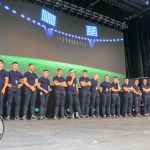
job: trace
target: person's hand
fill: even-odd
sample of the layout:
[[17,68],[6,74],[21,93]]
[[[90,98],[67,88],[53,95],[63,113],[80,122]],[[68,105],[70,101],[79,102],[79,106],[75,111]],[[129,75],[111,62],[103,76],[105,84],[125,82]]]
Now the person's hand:
[[72,77],[74,80],[75,76],[75,75],[73,75]]
[[5,94],[5,90],[4,87],[1,91],[2,94]]
[[12,87],[12,84],[8,84],[8,87]]
[[50,88],[47,90],[50,92],[53,90]]
[[30,86],[31,91],[34,92],[35,91],[35,87],[34,86]]
[[47,94],[50,92],[48,91],[44,89],[43,88],[43,92]]
[[22,86],[22,84],[20,84],[16,87],[19,88],[23,87]]

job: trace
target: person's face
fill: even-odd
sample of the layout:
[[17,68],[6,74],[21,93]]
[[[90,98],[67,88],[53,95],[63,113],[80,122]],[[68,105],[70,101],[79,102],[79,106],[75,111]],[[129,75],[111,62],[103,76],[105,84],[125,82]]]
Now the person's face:
[[129,83],[129,79],[125,79],[125,84],[128,84]]
[[135,84],[138,85],[139,84],[139,80],[135,80]]
[[116,78],[114,78],[113,81],[115,83],[117,83],[118,79]]
[[105,81],[109,81],[109,77],[107,76],[104,77]]
[[83,77],[87,77],[88,75],[88,73],[87,72],[83,72]]
[[75,72],[71,72],[70,75],[71,77],[75,75]]
[[147,84],[147,80],[145,78],[143,81],[143,84],[147,85],[145,84]]
[[62,76],[62,70],[58,70],[57,74],[60,76]]
[[3,68],[4,64],[0,61],[0,68]]
[[97,73],[94,78],[96,79],[94,80],[98,80],[99,76]]
[[44,71],[44,73],[43,73],[45,77],[48,77],[49,73],[48,71]]
[[18,68],[18,63],[17,65],[16,63],[12,65],[12,69],[15,70],[19,69]]
[[30,71],[34,72],[35,69],[34,65],[30,65],[29,67]]

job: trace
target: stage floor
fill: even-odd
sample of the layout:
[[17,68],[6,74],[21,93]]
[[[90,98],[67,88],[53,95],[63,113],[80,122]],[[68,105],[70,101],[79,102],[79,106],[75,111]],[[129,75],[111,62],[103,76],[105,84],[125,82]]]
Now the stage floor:
[[33,121],[29,120],[27,121],[5,121],[5,132],[3,137],[0,143],[0,150],[148,150],[150,147],[150,118],[144,117],[136,118],[123,118],[117,119],[113,118],[107,119],[108,118],[102,119],[91,119],[59,120]]

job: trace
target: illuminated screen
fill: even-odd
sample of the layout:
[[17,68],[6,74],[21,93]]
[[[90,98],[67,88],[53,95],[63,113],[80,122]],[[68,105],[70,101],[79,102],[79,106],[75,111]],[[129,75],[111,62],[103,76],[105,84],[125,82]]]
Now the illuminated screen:
[[96,37],[98,36],[97,30],[97,27],[95,26],[86,26],[86,32],[87,36],[91,36]]
[[89,73],[89,77],[92,78],[94,73],[99,73],[100,77],[100,82],[102,81],[105,74],[109,74],[111,81],[114,76],[118,76],[119,79],[123,81],[125,74],[125,60],[123,34],[115,30],[110,29],[103,26],[92,23],[72,16],[55,11],[45,7],[40,6],[19,0],[0,0],[0,54],[0,59],[4,59],[5,63],[5,69],[10,71],[12,61],[18,61],[20,68],[19,68],[22,73],[28,70],[28,66],[27,68],[28,63],[34,63],[36,68],[36,72],[40,78],[44,69],[48,69],[50,72],[50,79],[52,82],[52,77],[55,75],[58,68],[62,68],[64,77],[68,75],[69,68],[74,68],[76,71],[76,75],[78,79],[82,74],[82,70],[87,69]]

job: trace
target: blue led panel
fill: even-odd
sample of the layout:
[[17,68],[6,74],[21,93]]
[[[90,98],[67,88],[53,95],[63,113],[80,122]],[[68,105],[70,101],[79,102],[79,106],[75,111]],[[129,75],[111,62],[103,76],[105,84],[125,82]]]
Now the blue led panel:
[[57,25],[56,24],[56,16],[43,9],[42,10],[41,20],[53,26]]
[[89,36],[97,37],[98,36],[97,27],[95,26],[86,26],[86,35]]

